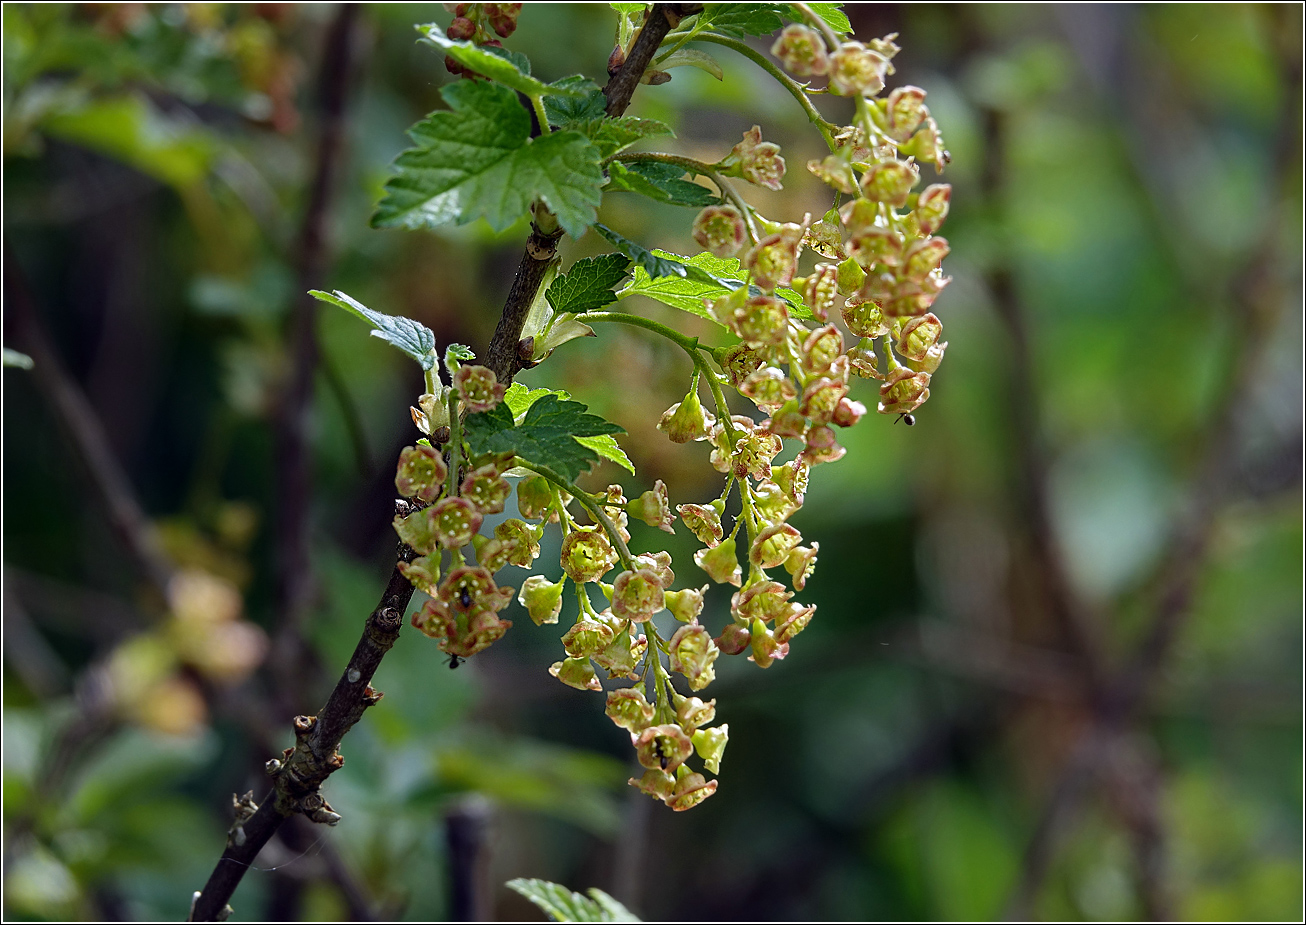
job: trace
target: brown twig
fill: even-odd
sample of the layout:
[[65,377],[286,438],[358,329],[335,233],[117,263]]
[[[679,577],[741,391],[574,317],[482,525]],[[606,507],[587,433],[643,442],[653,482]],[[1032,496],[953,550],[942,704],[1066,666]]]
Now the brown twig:
[[[486,366],[494,371],[500,382],[509,383],[524,366],[521,350],[521,335],[527,316],[550,264],[554,258],[562,233],[552,215],[541,207],[537,211],[527,243],[499,321],[486,353]],[[675,19],[701,8],[701,4],[654,4],[639,35],[635,40],[625,61],[605,87],[608,116],[617,117],[624,113],[644,72],[672,25],[668,17]]]
[[[320,793],[321,784],[345,762],[337,750],[343,737],[369,707],[378,702],[382,694],[369,685],[383,657],[396,641],[414,588],[396,565],[381,601],[369,617],[362,636],[342,676],[318,715],[295,718],[296,745],[282,754],[284,758],[268,763],[274,782],[274,789],[250,820],[234,827],[227,847],[201,893],[196,897],[191,916],[192,921],[217,921],[225,917],[226,904],[260,850],[288,817],[299,811],[316,821],[334,825],[339,819]],[[404,562],[413,556],[406,548],[399,558]]]

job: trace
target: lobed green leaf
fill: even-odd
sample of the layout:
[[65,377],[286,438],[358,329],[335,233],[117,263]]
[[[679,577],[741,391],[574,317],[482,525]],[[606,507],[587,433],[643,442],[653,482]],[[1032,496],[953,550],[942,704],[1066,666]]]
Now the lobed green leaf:
[[784,17],[802,19],[801,14],[794,18],[790,4],[774,3],[713,3],[705,5],[697,25],[700,31],[705,27],[722,34],[737,37],[768,35],[784,27]]
[[[839,3],[822,2],[806,4],[809,9],[823,20],[832,30],[841,35],[851,33],[852,29],[850,21],[842,9],[843,4]],[[803,22],[805,18],[794,6],[790,4],[790,10],[786,15],[791,19],[797,22]]]
[[[631,295],[641,295],[686,312],[720,323],[707,312],[703,300],[720,298],[740,288],[745,274],[737,258],[718,258],[707,251],[689,259],[662,251],[654,251],[655,256],[672,258],[683,263],[688,272],[685,278],[671,276],[653,277],[641,267],[637,268],[631,283],[618,293],[619,299]],[[806,319],[813,317],[797,292],[782,288],[775,293],[789,303],[789,312],[792,317]],[[751,294],[760,294],[760,290],[750,286]]]
[[529,900],[557,922],[636,922],[640,920],[615,899],[597,888],[590,888],[588,897],[571,891],[560,885],[543,880],[518,878],[510,881],[506,885]]
[[514,90],[533,97],[549,94],[565,96],[583,95],[583,91],[571,86],[549,85],[531,76],[531,66],[525,55],[494,46],[478,45],[470,41],[450,39],[438,23],[416,26],[423,41],[436,47],[459,63],[478,74]]
[[578,402],[562,399],[553,391],[529,403],[519,423],[509,401],[503,402],[491,411],[469,414],[464,421],[464,432],[472,455],[511,452],[527,461],[548,467],[572,482],[600,458],[599,450],[581,443],[579,439],[622,433],[624,429],[596,415],[586,413],[586,406]]
[[533,200],[542,198],[570,236],[578,239],[595,219],[602,194],[599,151],[582,133],[561,131],[530,139],[530,116],[511,88],[481,81],[459,81],[441,91],[451,110],[434,112],[409,130],[417,146],[402,153],[395,162],[398,172],[386,184],[384,197],[372,219],[373,226],[426,229],[449,223],[465,224],[483,216],[495,231],[502,231],[526,214]]
[[686,171],[674,165],[658,162],[639,161],[630,163],[614,162],[608,165],[609,181],[606,191],[628,191],[638,193],[659,202],[697,208],[719,203],[721,198],[704,186],[684,179]]
[[370,309],[340,290],[333,293],[310,289],[309,294],[320,301],[342,308],[373,325],[371,334],[382,339],[396,347],[414,359],[425,369],[435,368],[437,361],[435,335],[428,327],[405,317],[390,315]]
[[617,300],[613,289],[627,277],[631,263],[630,259],[622,254],[606,254],[595,257],[583,258],[575,262],[565,275],[557,277],[546,291],[545,296],[550,306],[559,314],[566,312],[577,313],[599,309]]
[[660,256],[614,231],[601,223],[595,223],[593,227],[596,232],[642,268],[648,276],[655,278],[666,276],[686,277],[688,273],[686,266],[680,261]]

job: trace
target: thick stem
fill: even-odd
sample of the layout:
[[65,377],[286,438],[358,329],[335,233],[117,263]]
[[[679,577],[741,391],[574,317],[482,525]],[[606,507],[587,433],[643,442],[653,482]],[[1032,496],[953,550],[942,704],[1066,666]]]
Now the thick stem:
[[[494,372],[499,382],[509,384],[524,366],[521,344],[523,326],[556,251],[562,233],[553,215],[538,202],[532,230],[499,321],[486,353],[486,366]],[[627,59],[605,88],[608,115],[615,117],[623,114],[644,71],[671,26],[667,18],[667,9],[671,7],[673,15],[688,15],[693,4],[655,4]]]
[[[330,806],[321,798],[320,787],[327,777],[344,763],[337,750],[343,736],[382,695],[369,685],[382,659],[396,641],[414,589],[396,564],[381,600],[368,619],[355,650],[334,690],[317,716],[296,718],[296,744],[273,770],[275,786],[253,817],[240,826],[244,836],[230,838],[229,844],[193,906],[191,921],[217,921],[224,918],[224,909],[259,850],[292,813],[308,810],[330,824]],[[411,561],[413,552],[405,547],[399,560]]]

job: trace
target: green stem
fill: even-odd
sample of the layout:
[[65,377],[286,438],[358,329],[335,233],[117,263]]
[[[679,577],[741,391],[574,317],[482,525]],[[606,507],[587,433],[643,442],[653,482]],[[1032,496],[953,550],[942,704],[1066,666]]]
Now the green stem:
[[450,388],[448,395],[448,409],[450,421],[450,456],[447,482],[446,497],[455,497],[456,493],[458,471],[461,465],[461,423],[458,406],[458,394],[456,389]]
[[438,364],[433,364],[432,366],[424,370],[424,375],[426,394],[438,395],[440,387],[438,368]]
[[550,134],[552,130],[548,121],[547,114],[543,104],[543,99],[542,95],[529,96],[537,119],[539,123],[540,131],[542,136]]
[[618,312],[594,311],[577,315],[576,320],[589,324],[607,322],[620,323],[643,328],[665,337],[687,352],[697,367],[698,351],[705,348],[700,346],[697,338],[691,338],[662,323],[638,315]]
[[584,506],[595,522],[602,526],[610,541],[616,550],[624,568],[629,571],[635,570],[634,558],[613,522],[603,510],[595,498],[566,480],[547,466],[524,460],[518,457],[516,461],[519,465],[536,473],[570,494]]
[[804,86],[795,81],[763,55],[742,41],[714,33],[705,32],[695,36],[696,40],[714,43],[730,48],[751,60],[765,70],[783,86],[801,104],[809,119],[821,134],[831,151],[835,150],[834,132],[835,126],[824,119],[808,98],[804,90]]

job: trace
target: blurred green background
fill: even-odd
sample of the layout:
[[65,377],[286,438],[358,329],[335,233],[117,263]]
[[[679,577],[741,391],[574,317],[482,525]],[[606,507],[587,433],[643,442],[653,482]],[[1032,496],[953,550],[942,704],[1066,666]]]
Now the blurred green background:
[[[804,596],[819,612],[788,658],[764,673],[741,659],[722,659],[713,693],[732,734],[718,794],[691,813],[673,814],[625,786],[634,760],[600,701],[550,679],[559,629],[534,627],[516,605],[508,637],[454,673],[430,641],[407,629],[376,677],[386,697],[348,737],[327,794],[345,820],[337,827],[287,826],[234,896],[235,919],[441,918],[460,914],[454,880],[489,917],[541,917],[501,884],[518,875],[607,890],[647,919],[1302,918],[1302,571],[1301,6],[1010,6],[855,5],[848,10],[859,38],[899,33],[896,83],[923,86],[952,153],[951,286],[936,304],[951,348],[913,429],[873,414],[847,435],[848,457],[818,470],[797,526],[821,544],[821,563]],[[418,369],[344,313],[321,310],[308,420],[312,501],[286,504],[284,437],[300,276],[484,349],[511,281],[527,227],[496,236],[478,224],[434,234],[371,231],[366,222],[409,125],[435,107],[448,76],[437,53],[414,43],[413,23],[449,20],[441,6],[367,5],[350,20],[327,5],[6,5],[3,10],[5,345],[35,355],[36,369],[4,369],[4,915],[10,919],[182,919],[221,850],[233,791],[263,793],[262,763],[290,742],[288,717],[317,707],[347,658],[393,562],[393,459],[416,435],[406,410],[422,387]],[[622,482],[631,498],[661,476],[676,503],[712,497],[720,484],[702,445],[672,446],[652,426],[688,383],[682,358],[633,332],[602,329],[600,339],[570,343],[523,381],[567,389],[622,426],[643,483],[604,469],[590,483]],[[826,210],[826,191],[801,168],[820,143],[793,101],[743,57],[715,48],[727,79],[682,67],[668,85],[639,88],[631,111],[675,126],[674,150],[716,161],[755,123],[784,147],[790,171],[783,192],[747,191],[767,216],[787,220]],[[537,76],[602,75],[617,20],[604,5],[528,4],[507,46],[530,55]],[[646,245],[688,252],[691,211],[609,196],[601,220]],[[304,258],[304,225],[325,124],[343,129],[317,258]],[[306,537],[313,572],[302,619],[287,632],[280,532],[289,525]],[[684,529],[670,545],[684,583],[699,581]],[[164,604],[149,557],[181,578]],[[127,541],[134,505],[150,520],[141,550]],[[603,250],[593,234],[563,246],[566,260]],[[719,629],[729,599],[715,595],[703,618]],[[346,90],[332,124],[319,89]],[[322,66],[333,28],[348,47]],[[848,101],[820,100],[841,121]]]

